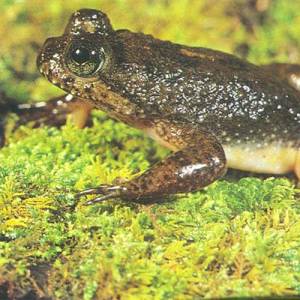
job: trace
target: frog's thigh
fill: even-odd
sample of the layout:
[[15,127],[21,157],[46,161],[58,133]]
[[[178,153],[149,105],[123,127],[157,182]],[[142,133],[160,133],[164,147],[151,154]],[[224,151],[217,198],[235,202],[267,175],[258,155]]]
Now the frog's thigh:
[[174,137],[171,136],[170,131],[165,133],[170,136],[166,137],[168,144],[175,143],[174,138],[177,142],[185,136],[187,144],[180,150],[170,155],[165,159],[154,166],[140,176],[127,183],[126,188],[128,192],[128,198],[137,199],[149,199],[172,194],[189,192],[201,189],[214,181],[226,173],[226,163],[225,154],[222,147],[214,137],[208,134],[202,135],[192,134],[189,132],[180,129]]
[[279,174],[283,174],[294,171],[297,175],[299,179],[300,175],[300,158],[298,154],[300,152],[295,148],[291,147],[273,143],[265,147],[257,147],[257,145],[251,145],[251,144],[235,146],[224,146],[228,167],[230,168],[253,172],[262,173]]

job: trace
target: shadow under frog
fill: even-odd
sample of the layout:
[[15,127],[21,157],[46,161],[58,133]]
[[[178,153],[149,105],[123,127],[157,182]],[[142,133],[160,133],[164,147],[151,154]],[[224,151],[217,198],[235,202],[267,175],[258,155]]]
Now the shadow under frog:
[[142,130],[163,145],[171,149],[173,153],[140,176],[118,186],[104,185],[81,192],[78,196],[93,194],[96,198],[86,203],[90,204],[112,198],[138,202],[152,201],[163,196],[199,190],[223,176],[228,168],[259,173],[281,174],[293,172],[300,178],[300,106],[299,102],[300,78],[300,69],[299,65],[277,64],[257,66],[232,55],[209,49],[190,47],[156,39],[151,36],[126,30],[114,30],[107,16],[100,11],[89,9],[81,9],[73,14],[62,36],[48,39],[39,53],[37,64],[40,71],[48,80],[68,93],[53,104],[62,106],[75,105],[76,109],[71,109],[80,127],[84,126],[90,111],[93,107],[107,112],[109,116]]

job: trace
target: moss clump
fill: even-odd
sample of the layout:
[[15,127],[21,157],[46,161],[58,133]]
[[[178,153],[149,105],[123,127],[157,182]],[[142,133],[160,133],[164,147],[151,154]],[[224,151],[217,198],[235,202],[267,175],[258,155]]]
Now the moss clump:
[[23,295],[34,288],[38,296],[47,295],[57,299],[109,299],[120,296],[124,299],[142,298],[147,299],[193,298],[197,295],[205,297],[295,294],[300,291],[299,281],[300,259],[300,206],[295,197],[297,192],[287,179],[269,179],[264,181],[253,178],[243,179],[236,183],[220,181],[199,192],[162,204],[146,206],[116,201],[110,201],[90,207],[83,206],[84,198],[78,203],[73,197],[74,192],[88,186],[111,182],[119,178],[131,178],[133,173],[146,169],[151,161],[155,161],[166,154],[164,150],[155,146],[153,142],[134,130],[111,120],[98,113],[93,127],[79,130],[68,124],[61,131],[54,128],[30,129],[22,126],[11,139],[9,145],[0,151],[0,217],[1,221],[0,264],[0,282],[9,284],[11,294]]
[[[266,179],[247,178],[233,184],[222,180],[197,193],[186,195],[165,203],[146,206],[118,201],[110,201],[90,207],[83,206],[84,198],[77,202],[73,193],[84,188],[123,179],[130,179],[135,173],[143,171],[168,153],[137,131],[110,119],[100,112],[94,114],[94,127],[78,130],[69,123],[60,130],[48,127],[37,129],[22,127],[8,137],[8,144],[0,152],[0,298],[20,298],[26,295],[58,299],[192,299],[203,296],[207,297],[287,295],[300,293],[300,208],[298,190],[286,179]],[[0,60],[0,89],[19,101],[36,100],[60,93],[37,74],[34,64],[37,46],[48,36],[60,34],[71,12],[83,6],[98,8],[107,12],[116,28],[122,27],[152,33],[158,37],[188,44],[206,46],[232,52],[246,44],[246,54],[252,61],[265,62],[272,59],[297,62],[299,45],[297,26],[287,28],[287,24],[300,22],[297,13],[299,4],[282,0],[274,1],[239,1],[226,0],[213,3],[207,0],[173,1],[82,1],[1,1],[2,14],[0,36],[3,41]]]

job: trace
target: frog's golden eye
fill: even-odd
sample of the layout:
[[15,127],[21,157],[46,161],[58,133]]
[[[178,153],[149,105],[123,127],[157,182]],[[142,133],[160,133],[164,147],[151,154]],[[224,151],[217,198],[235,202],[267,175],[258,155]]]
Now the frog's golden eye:
[[71,72],[72,72],[78,76],[83,77],[90,77],[92,76],[103,67],[105,60],[105,54],[103,48],[95,49],[86,43],[75,43],[68,49],[66,59],[66,63]]

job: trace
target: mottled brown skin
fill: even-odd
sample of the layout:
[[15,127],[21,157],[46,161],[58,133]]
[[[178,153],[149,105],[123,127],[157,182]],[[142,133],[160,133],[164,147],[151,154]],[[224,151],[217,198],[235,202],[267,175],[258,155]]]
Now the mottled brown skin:
[[[112,117],[144,131],[175,152],[140,176],[119,186],[103,186],[81,192],[79,196],[91,194],[100,194],[100,196],[88,202],[90,204],[112,198],[118,198],[139,202],[158,199],[167,195],[198,190],[208,185],[225,174],[227,166],[239,168],[239,162],[243,170],[272,172],[273,164],[268,161],[268,152],[274,156],[275,165],[279,162],[279,169],[274,168],[274,172],[281,173],[296,169],[300,137],[300,116],[299,93],[296,86],[288,78],[292,75],[290,70],[281,71],[282,66],[274,66],[278,75],[273,74],[274,70],[251,64],[232,55],[204,48],[195,48],[162,41],[141,33],[134,33],[127,30],[114,30],[105,14],[97,10],[83,9],[73,14],[62,36],[48,39],[45,43],[38,57],[37,63],[41,73],[53,83],[74,96],[90,103],[97,108],[106,112]],[[245,158],[245,162],[234,161],[238,154]],[[286,153],[294,159],[282,158]],[[253,164],[256,154],[258,162]]]

